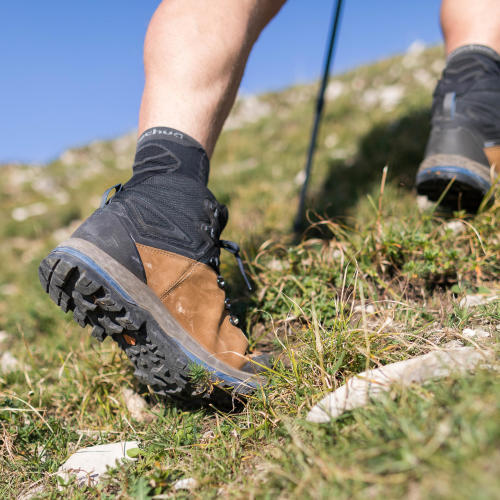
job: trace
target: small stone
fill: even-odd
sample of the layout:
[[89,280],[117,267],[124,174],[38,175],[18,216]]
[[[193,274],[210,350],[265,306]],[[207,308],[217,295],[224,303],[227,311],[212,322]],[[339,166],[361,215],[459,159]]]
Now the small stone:
[[405,68],[410,68],[415,66],[419,63],[420,55],[424,52],[426,47],[424,42],[419,40],[415,40],[409,47],[406,52],[405,56],[403,57],[402,64]]
[[306,176],[304,170],[300,170],[297,174],[294,179],[294,183],[299,186],[300,186],[304,183]]
[[464,337],[471,338],[487,338],[491,336],[490,333],[484,330],[480,329],[477,329],[465,328],[462,333]]
[[434,204],[428,197],[424,195],[419,195],[421,196],[417,196],[417,206],[420,212],[424,212],[433,208]]
[[358,312],[362,313],[363,311],[367,314],[374,314],[376,311],[375,307],[371,304],[369,304],[364,306],[362,305],[356,305],[354,308],[354,312]]
[[472,294],[464,297],[460,302],[460,307],[466,308],[469,307],[473,307],[485,304],[495,300],[499,299],[500,297],[499,295],[490,295]]
[[267,268],[272,271],[282,271],[289,268],[290,266],[288,262],[273,258],[266,265]]
[[398,85],[392,85],[381,88],[379,95],[379,100],[381,108],[386,111],[390,111],[394,109],[400,102],[404,96],[405,92],[405,87]]
[[341,96],[343,93],[345,89],[345,84],[340,81],[336,80],[332,80],[328,85],[325,92],[325,96],[326,100],[334,100]]
[[43,495],[44,490],[44,486],[35,483],[35,485],[31,486],[17,497],[16,500],[30,500],[33,498],[38,498]]
[[18,207],[12,210],[11,216],[15,221],[21,222],[31,217],[45,214],[48,209],[47,204],[40,202],[23,207]]
[[452,339],[454,340],[451,340],[442,345],[442,348],[445,349],[454,349],[463,347],[464,343],[457,339]]
[[432,89],[436,84],[436,78],[430,73],[424,69],[420,68],[415,71],[413,75],[416,81],[428,89]]
[[181,490],[195,490],[199,485],[198,481],[196,479],[192,478],[187,478],[176,481],[174,484],[172,488],[176,491]]
[[146,413],[148,408],[146,401],[139,395],[129,388],[123,388],[122,393],[126,406],[132,418],[140,422],[151,421],[152,417],[151,415]]
[[247,95],[238,97],[237,101],[223,127],[227,130],[232,130],[237,129],[248,123],[254,123],[271,113],[271,106],[256,95]]
[[7,340],[8,336],[7,332],[2,330],[1,332],[0,330],[0,343],[5,342],[3,341]]
[[339,140],[338,135],[333,133],[326,136],[324,143],[324,144],[328,149],[332,149],[333,148],[338,144]]
[[215,433],[211,430],[207,431],[202,435],[202,441],[209,441],[215,438]]
[[435,61],[434,61],[431,66],[431,69],[435,74],[440,75],[442,72],[445,66],[445,64],[444,60],[440,59],[439,59]]
[[465,223],[459,220],[455,220],[449,222],[445,224],[445,228],[450,231],[454,234],[459,234],[465,231],[466,227]]
[[127,456],[127,451],[138,447],[138,442],[134,441],[120,442],[83,448],[74,453],[58,470],[57,475],[67,483],[73,475],[75,475],[78,486],[92,485],[96,485],[107,471],[107,469],[119,466],[122,461],[127,460],[137,460]]
[[0,372],[7,374],[15,371],[20,368],[20,364],[18,360],[8,351],[3,353],[0,359]]

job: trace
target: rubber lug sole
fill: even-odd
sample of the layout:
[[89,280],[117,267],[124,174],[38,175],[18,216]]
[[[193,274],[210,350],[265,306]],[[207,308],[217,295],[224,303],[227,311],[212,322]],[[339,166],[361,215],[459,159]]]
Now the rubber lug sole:
[[164,332],[150,313],[133,302],[124,298],[108,281],[85,262],[56,248],[39,265],[39,278],[42,286],[56,304],[65,312],[72,311],[75,321],[82,327],[89,325],[93,326],[91,335],[102,343],[109,336],[120,346],[135,367],[134,374],[139,381],[148,386],[157,394],[187,401],[202,399],[214,402],[240,395],[244,396],[254,391],[256,384],[240,383],[215,376],[212,372],[210,383],[196,384],[192,382],[190,375],[193,363],[192,358],[179,343]]
[[458,155],[431,155],[422,164],[418,171],[416,181],[418,194],[427,196],[432,201],[438,201],[442,194],[450,183],[454,179],[452,184],[441,203],[444,208],[451,210],[464,210],[476,213],[484,197],[491,186],[488,167]]

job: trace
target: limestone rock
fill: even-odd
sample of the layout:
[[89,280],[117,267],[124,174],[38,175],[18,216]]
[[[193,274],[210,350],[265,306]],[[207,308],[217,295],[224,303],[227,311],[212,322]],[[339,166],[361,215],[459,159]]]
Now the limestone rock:
[[138,447],[137,441],[123,441],[120,442],[83,448],[74,453],[58,470],[57,475],[67,482],[75,474],[78,485],[83,486],[88,484],[93,485],[98,483],[102,475],[106,473],[107,469],[117,466],[125,460],[134,460],[127,455],[127,451]]
[[348,380],[346,384],[326,396],[317,404],[313,407],[307,416],[307,421],[319,423],[327,422],[340,416],[346,411],[368,404],[371,399],[375,399],[389,390],[392,385],[408,386],[414,383],[421,383],[430,379],[445,377],[454,372],[465,372],[478,366],[487,360],[488,355],[471,347],[462,347],[455,349],[435,351],[415,358],[390,364],[379,368],[366,371]]
[[186,479],[181,479],[175,482],[173,486],[174,491],[183,490],[192,490],[196,489],[199,485],[198,481],[196,479],[192,478],[184,478]]
[[128,388],[123,388],[122,393],[124,401],[131,416],[136,420],[140,422],[151,421],[151,415],[147,414],[148,406],[146,402],[139,394],[135,393],[132,389]]
[[500,295],[487,295],[475,294],[471,294],[464,297],[460,302],[460,306],[464,308],[473,307],[486,304],[493,301],[500,299]]
[[19,369],[20,369],[20,363],[9,351],[5,351],[0,358],[0,372],[5,374],[10,373]]
[[482,329],[475,329],[467,328],[462,331],[463,336],[472,339],[482,339],[487,338],[491,336],[490,333]]

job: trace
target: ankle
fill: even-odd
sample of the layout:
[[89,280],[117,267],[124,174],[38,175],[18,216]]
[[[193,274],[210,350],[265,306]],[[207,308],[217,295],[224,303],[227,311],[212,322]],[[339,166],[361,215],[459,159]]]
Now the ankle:
[[154,127],[143,132],[139,138],[133,166],[134,176],[143,173],[158,173],[182,175],[201,183],[206,186],[208,182],[209,172],[209,161],[206,151],[197,141],[188,135],[175,129],[164,127]]

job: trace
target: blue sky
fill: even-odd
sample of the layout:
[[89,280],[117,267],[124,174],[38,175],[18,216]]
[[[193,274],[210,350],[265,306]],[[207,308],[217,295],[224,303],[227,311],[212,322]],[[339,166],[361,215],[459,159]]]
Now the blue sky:
[[[43,162],[53,158],[70,146],[85,144],[93,139],[114,137],[135,128],[143,83],[142,54],[143,37],[149,20],[160,0],[85,0],[81,1],[55,0],[25,0],[21,2],[0,2],[0,59],[2,71],[0,81],[0,162],[13,161]],[[316,79],[320,73],[333,3],[329,0],[289,0],[281,12],[262,34],[250,58],[241,89],[245,94],[281,88],[291,84]],[[439,2],[435,0],[412,2],[397,0],[346,0],[334,66],[334,73],[405,50],[416,38],[432,45],[441,41],[438,19]]]

